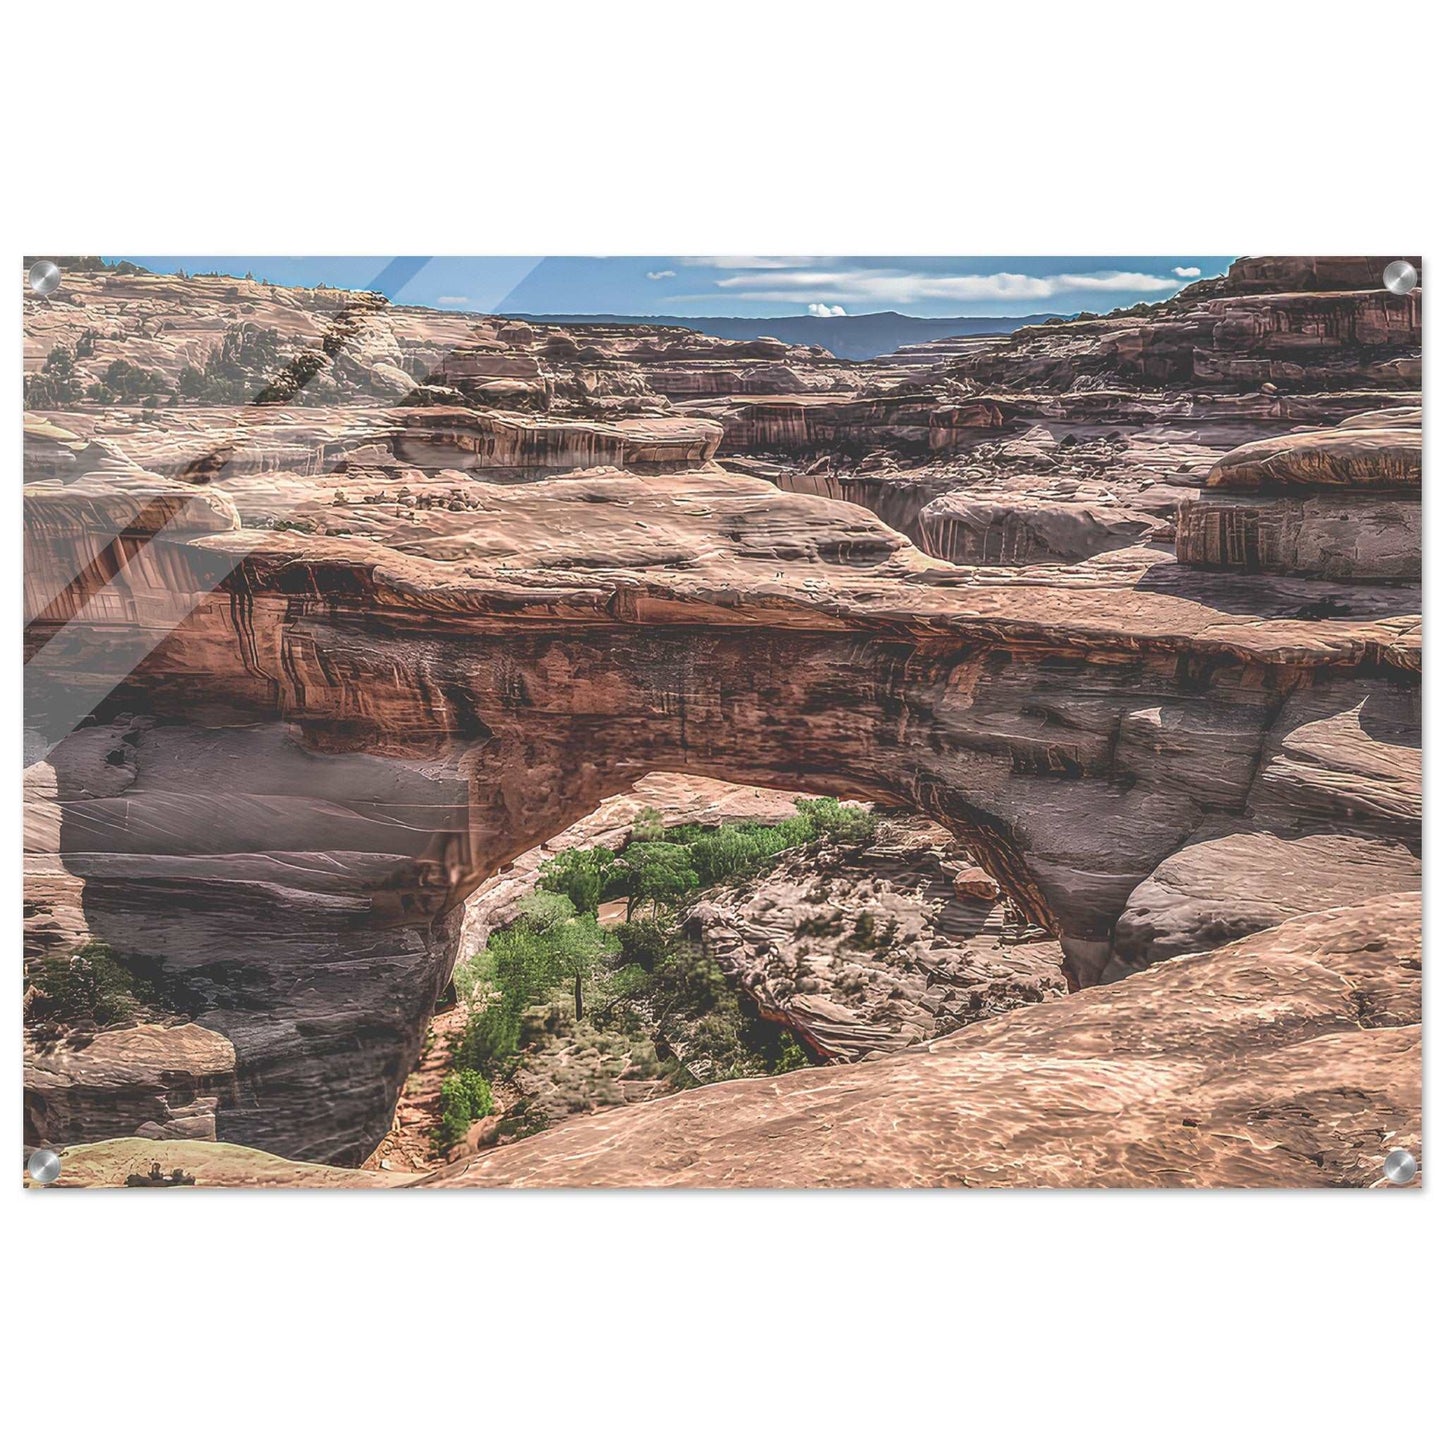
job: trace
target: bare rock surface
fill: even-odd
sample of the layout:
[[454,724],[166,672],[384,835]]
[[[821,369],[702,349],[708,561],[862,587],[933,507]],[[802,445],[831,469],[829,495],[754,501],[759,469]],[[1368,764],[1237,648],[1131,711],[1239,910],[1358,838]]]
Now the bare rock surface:
[[568,1124],[428,1177],[418,1187],[729,1187],[903,1186],[1366,1187],[1380,1186],[1382,1159],[1392,1148],[1420,1149],[1420,948],[1418,895],[1395,895],[1372,904],[1304,916],[1212,952],[1171,961],[1135,978],[1020,1010],[887,1058],[771,1079],[738,1081]]
[[75,1140],[139,1133],[150,1139],[216,1139],[216,1113],[222,1098],[233,1099],[236,1091],[236,1050],[225,1034],[192,1023],[145,1023],[29,1048],[25,1062],[26,1133],[38,1146],[60,1147]]
[[1420,490],[1422,475],[1422,435],[1418,427],[1374,428],[1342,426],[1334,429],[1301,433],[1245,444],[1222,457],[1206,478],[1205,487],[1239,491],[1333,487]]
[[1155,517],[1106,504],[1025,501],[1009,503],[976,500],[966,493],[950,493],[927,504],[919,517],[926,551],[935,556],[962,563],[1023,563],[1049,560],[1078,561],[1162,535],[1172,540],[1172,530]]
[[[1011,907],[944,829],[903,820],[886,820],[875,843],[860,851],[826,850],[818,857],[786,855],[776,868],[741,887],[714,892],[688,912],[686,926],[756,1002],[764,1016],[785,1023],[822,1058],[849,1061],[941,1036],[963,1025],[1065,991],[1058,945],[1012,917]],[[954,880],[968,871],[989,884],[960,894]]]
[[1179,515],[1177,546],[1179,560],[1189,565],[1307,575],[1343,580],[1415,580],[1421,576],[1423,551],[1422,474],[1422,432],[1406,424],[1393,427],[1342,426],[1249,443],[1228,452],[1211,470],[1198,497],[1184,502]]
[[[234,1144],[115,1139],[61,1149],[61,1174],[52,1188],[125,1188],[129,1178],[147,1176],[156,1165],[164,1177],[179,1169],[198,1188],[383,1188],[412,1183],[424,1176],[401,1171],[375,1172],[333,1167],[291,1160]],[[26,1178],[27,1187],[36,1187]]]

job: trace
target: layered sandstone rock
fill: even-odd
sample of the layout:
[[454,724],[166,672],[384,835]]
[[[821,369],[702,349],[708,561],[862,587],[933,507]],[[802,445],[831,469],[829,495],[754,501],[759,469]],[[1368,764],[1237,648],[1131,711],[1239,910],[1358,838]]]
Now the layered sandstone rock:
[[1137,977],[966,1028],[931,1044],[851,1066],[718,1085],[566,1125],[432,1175],[419,1186],[895,1187],[899,1186],[1028,1187],[1377,1187],[1390,1149],[1420,1150],[1421,1048],[1419,897],[1416,893],[1306,916],[1209,953],[1174,960]]
[[955,562],[1019,564],[1051,560],[1078,561],[1167,533],[1160,519],[1122,508],[1083,503],[1018,501],[1011,503],[975,499],[967,492],[948,494],[925,505],[920,517],[923,547],[929,554]]
[[1201,284],[1199,289],[1211,288],[1221,293],[1241,295],[1245,294],[1311,291],[1348,291],[1371,290],[1381,287],[1384,270],[1396,259],[1408,259],[1420,273],[1422,266],[1421,257],[1319,257],[1275,256],[1242,258],[1231,264],[1224,278],[1216,282]]
[[1177,541],[1178,560],[1187,564],[1252,572],[1278,572],[1338,579],[1391,580],[1420,578],[1423,544],[1422,485],[1422,434],[1417,426],[1373,427],[1357,424],[1246,443],[1223,456],[1210,472],[1199,498],[1186,501],[1180,511]]
[[[496,868],[658,766],[903,803],[950,824],[1041,925],[1059,932],[1073,975],[1089,982],[1109,964],[1113,927],[1135,887],[1214,810],[1242,810],[1252,767],[1279,700],[1334,680],[1344,707],[1379,688],[1367,673],[1405,663],[1416,645],[1404,596],[1355,589],[1347,618],[1300,620],[1320,584],[1280,579],[1200,585],[1147,551],[1112,552],[1110,567],[986,580],[942,572],[867,515],[722,473],[567,481],[475,488],[478,510],[382,518],[385,540],[247,530],[154,540],[143,553],[188,603],[176,629],[139,658],[118,695],[163,720],[140,727],[129,713],[105,724],[123,758],[99,791],[83,728],[49,750],[59,783],[61,860],[84,881],[88,926],[116,948],[154,953],[205,1001],[196,1021],[233,1039],[244,1102],[218,1112],[218,1133],[305,1157],[357,1160],[380,1135],[454,953],[461,901]],[[55,614],[36,635],[32,673],[105,695],[130,610],[149,606],[133,566],[108,582],[126,603],[107,623],[61,626]],[[69,515],[64,488],[34,493],[32,516]],[[1170,725],[1122,726],[1152,708]],[[294,477],[283,490],[304,494],[318,482]],[[208,593],[218,557],[228,575]]]
[[215,1140],[217,1136],[216,1115],[223,1099],[233,1103],[236,1091],[236,1050],[226,1035],[191,1023],[158,1024],[148,1023],[40,1046],[28,1053],[25,1066],[26,1136],[38,1145],[61,1147],[76,1140],[139,1134],[151,1139]]
[[[1359,387],[1418,387],[1420,380],[1421,297],[1418,290],[1402,297],[1383,289],[1383,266],[1360,257],[1334,275],[1312,263],[1291,275],[1315,283],[1295,290],[1283,283],[1263,291],[1250,280],[1201,283],[1158,307],[1137,309],[1131,314],[1019,329],[1004,346],[963,358],[953,370],[986,386],[1043,387],[1064,391],[1078,382],[1104,378],[1146,387],[1192,387],[1239,390],[1268,385],[1295,391],[1329,391]],[[1287,266],[1260,271],[1287,284]]]
[[[1102,977],[1116,978],[1163,958],[1228,942],[1312,908],[1356,903],[1386,891],[1418,889],[1421,875],[1422,794],[1419,763],[1420,695],[1417,688],[1379,679],[1362,694],[1333,680],[1288,698],[1280,709],[1248,774],[1239,779],[1249,788],[1235,817],[1208,817],[1191,837],[1134,889],[1114,931],[1113,956]],[[1204,767],[1211,741],[1207,734],[1180,739]]]

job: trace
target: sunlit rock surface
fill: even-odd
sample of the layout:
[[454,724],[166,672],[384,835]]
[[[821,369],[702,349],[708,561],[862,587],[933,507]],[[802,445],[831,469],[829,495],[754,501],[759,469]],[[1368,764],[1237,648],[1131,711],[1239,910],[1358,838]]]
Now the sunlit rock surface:
[[1421,1069],[1419,896],[1393,895],[1366,905],[1302,917],[1210,953],[1180,958],[1130,979],[971,1026],[929,1045],[847,1067],[730,1083],[568,1124],[431,1176],[421,1186],[897,1187],[901,1186],[1027,1187],[1372,1187],[1382,1183],[1381,1161],[1392,1148],[1419,1150]]

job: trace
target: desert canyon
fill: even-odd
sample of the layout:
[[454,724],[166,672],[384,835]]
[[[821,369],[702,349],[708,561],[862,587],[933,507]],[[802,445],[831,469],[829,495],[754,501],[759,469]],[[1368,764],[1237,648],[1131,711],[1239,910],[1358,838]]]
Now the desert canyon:
[[[552,325],[392,305],[382,295],[68,265],[59,291],[25,304],[25,950],[32,965],[101,943],[152,989],[152,1004],[112,1028],[26,1030],[25,1143],[61,1150],[66,1184],[117,1185],[155,1161],[212,1185],[491,1186],[1375,1186],[1386,1152],[1421,1148],[1421,295],[1382,287],[1383,258],[1259,257],[1125,312],[840,359],[817,348],[642,325]],[[571,849],[624,850],[642,828],[692,840],[723,823],[777,826],[802,798],[838,798],[868,811],[870,831],[783,850],[744,880],[689,892],[678,925],[799,1066],[742,1077],[687,1063],[697,1032],[653,1029],[668,1075],[574,1033],[492,1087],[528,1099],[526,1130],[482,1129],[451,1154],[398,1143],[401,1117],[466,961],[517,919],[548,861]],[[595,1096],[570,1084],[583,1052],[608,1086]]]

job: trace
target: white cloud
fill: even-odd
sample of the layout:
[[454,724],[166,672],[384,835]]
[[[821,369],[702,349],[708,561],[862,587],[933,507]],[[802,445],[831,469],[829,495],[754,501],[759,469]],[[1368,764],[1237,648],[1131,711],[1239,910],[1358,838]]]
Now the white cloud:
[[831,305],[815,302],[809,304],[807,309],[810,315],[817,317],[826,317],[843,316],[848,314],[842,305]]
[[663,270],[645,272],[647,280],[655,281],[674,277],[677,273],[669,268]]
[[440,296],[436,299],[439,305],[463,305],[468,303],[469,298],[465,296]]
[[1177,266],[1173,268],[1173,274],[1181,278],[1191,279],[1199,277],[1202,273],[1200,268],[1196,266],[1184,267]]
[[1043,302],[1064,293],[1129,294],[1174,292],[1179,286],[1176,278],[1121,271],[1037,276],[1003,272],[984,275],[953,275],[860,269],[834,271],[768,268],[766,277],[746,273],[722,278],[714,284],[747,300],[808,303],[812,297],[825,296],[830,304],[907,304],[925,300]]
[[828,259],[820,257],[713,256],[683,258],[686,265],[725,270],[790,270],[800,267],[819,264]]

